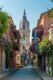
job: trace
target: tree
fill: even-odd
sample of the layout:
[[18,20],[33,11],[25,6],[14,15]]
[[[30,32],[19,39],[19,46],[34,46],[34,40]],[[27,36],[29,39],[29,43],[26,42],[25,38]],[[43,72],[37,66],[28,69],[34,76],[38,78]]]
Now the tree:
[[8,14],[0,9],[0,39],[2,37],[4,32],[6,32],[8,24]]
[[53,46],[51,42],[50,43],[49,39],[47,35],[44,40],[39,44],[37,50],[38,48],[38,54],[41,55],[46,54],[47,60],[48,71],[50,75],[50,68],[51,66],[52,76],[53,74]]
[[[48,8],[48,17],[49,17],[53,18],[53,7],[49,10]],[[53,0],[51,0],[49,1],[53,3]]]
[[49,17],[53,18],[53,9],[52,7],[49,11],[48,9],[48,17]]
[[48,35],[42,42],[41,41],[37,47],[37,50],[40,55],[43,54],[47,53],[46,52],[47,46],[49,42],[48,37]]
[[10,50],[12,49],[13,45],[12,41],[8,40],[6,40],[5,44],[5,48],[6,60],[6,68],[8,68],[10,63],[10,57],[11,55]]
[[38,47],[39,51],[38,49],[40,56],[42,54],[46,54],[48,56],[52,56],[53,54],[53,46],[49,40],[49,36],[46,36],[44,40],[38,45]]
[[53,0],[49,0],[52,2],[53,2]]

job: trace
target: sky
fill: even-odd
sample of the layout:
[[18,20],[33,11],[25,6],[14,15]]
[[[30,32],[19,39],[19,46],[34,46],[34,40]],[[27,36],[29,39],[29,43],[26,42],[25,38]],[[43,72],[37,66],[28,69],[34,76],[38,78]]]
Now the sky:
[[3,10],[5,11],[12,17],[17,28],[18,30],[19,28],[19,24],[21,20],[23,15],[24,9],[26,10],[26,14],[27,18],[30,23],[30,30],[33,31],[31,30],[37,26],[37,22],[39,18],[41,13],[48,11],[46,10],[52,8],[53,4],[48,0],[0,0],[0,7],[3,6]]

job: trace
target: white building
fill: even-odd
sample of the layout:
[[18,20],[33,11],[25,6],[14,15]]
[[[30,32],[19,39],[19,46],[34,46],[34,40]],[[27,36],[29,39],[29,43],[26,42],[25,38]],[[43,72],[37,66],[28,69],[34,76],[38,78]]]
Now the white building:
[[27,19],[26,14],[24,9],[24,11],[23,16],[21,21],[20,22],[19,29],[21,37],[21,46],[22,44],[21,49],[24,47],[27,48],[31,47],[30,46],[30,31],[29,27],[30,25],[28,20]]
[[53,45],[53,28],[50,28],[49,31],[49,39]]

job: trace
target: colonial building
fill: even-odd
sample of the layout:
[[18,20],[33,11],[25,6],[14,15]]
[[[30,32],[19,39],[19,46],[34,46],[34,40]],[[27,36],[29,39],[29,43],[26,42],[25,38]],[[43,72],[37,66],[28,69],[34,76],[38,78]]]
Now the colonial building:
[[17,30],[15,25],[14,24],[13,19],[11,17],[7,17],[9,18],[9,22],[8,29],[6,33],[4,33],[4,36],[3,36],[6,42],[6,40],[8,40],[12,41],[13,45],[11,50],[10,51],[10,55],[11,53],[10,58],[10,66],[9,64],[10,69],[17,67],[16,66],[15,55],[16,57],[16,51],[19,50],[20,46],[20,35],[19,30]]
[[[49,16],[51,14],[48,12],[48,11],[41,14],[37,24],[38,29],[40,28],[38,27],[43,28],[42,39],[43,40],[49,33],[49,39],[51,42],[52,44],[53,42],[53,37],[52,39],[53,35],[52,37],[53,33],[52,35],[53,31],[53,28],[52,30],[53,26],[53,18]],[[41,68],[43,71],[46,70],[46,55],[42,54],[40,57],[40,61],[42,61]],[[38,33],[39,35],[39,30]],[[43,67],[43,65],[44,65],[44,66]]]
[[48,11],[41,14],[37,24],[37,27],[39,27],[39,26],[44,29],[43,38],[45,38],[49,33],[49,29],[53,27],[53,18],[51,16],[50,18],[48,12]]
[[30,47],[30,30],[29,26],[30,28],[30,24],[28,20],[27,19],[25,9],[24,11],[23,16],[21,21],[20,22],[19,29],[21,37],[21,46],[22,44],[21,48],[22,46],[21,50],[23,47],[28,48]]
[[[34,45],[35,46],[32,46],[32,49],[30,50],[33,50],[32,52],[35,51],[36,51],[36,47],[39,42],[41,42],[49,33],[49,38],[52,43],[53,41],[53,37],[52,39],[53,35],[52,37],[53,33],[52,35],[53,31],[53,28],[52,30],[53,26],[53,18],[51,17],[49,17],[49,15],[48,11],[46,12],[45,12],[41,14],[37,24],[37,27],[33,29],[32,34]],[[46,62],[45,61],[45,55],[40,55],[39,58],[40,56],[40,61],[42,61],[41,67],[43,69],[44,68],[45,69]],[[44,67],[42,67],[43,63],[44,65]],[[34,50],[33,49],[33,47],[34,47]]]
[[[39,19],[37,23],[37,27],[33,29],[32,34],[32,38],[33,36],[34,42],[40,41],[38,42],[41,42],[49,33],[49,29],[52,28],[53,28],[53,18],[51,17],[49,17],[49,15],[48,11],[46,12],[45,12],[41,14]],[[35,45],[36,45],[36,44],[35,43]]]

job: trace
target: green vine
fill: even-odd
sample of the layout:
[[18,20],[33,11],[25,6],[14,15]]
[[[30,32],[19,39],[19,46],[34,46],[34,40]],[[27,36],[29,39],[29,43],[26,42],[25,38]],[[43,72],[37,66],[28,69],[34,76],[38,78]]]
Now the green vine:
[[6,60],[6,68],[8,68],[10,63],[10,54],[11,56],[10,52],[10,48],[11,50],[13,45],[11,41],[7,40],[5,44],[5,48]]

